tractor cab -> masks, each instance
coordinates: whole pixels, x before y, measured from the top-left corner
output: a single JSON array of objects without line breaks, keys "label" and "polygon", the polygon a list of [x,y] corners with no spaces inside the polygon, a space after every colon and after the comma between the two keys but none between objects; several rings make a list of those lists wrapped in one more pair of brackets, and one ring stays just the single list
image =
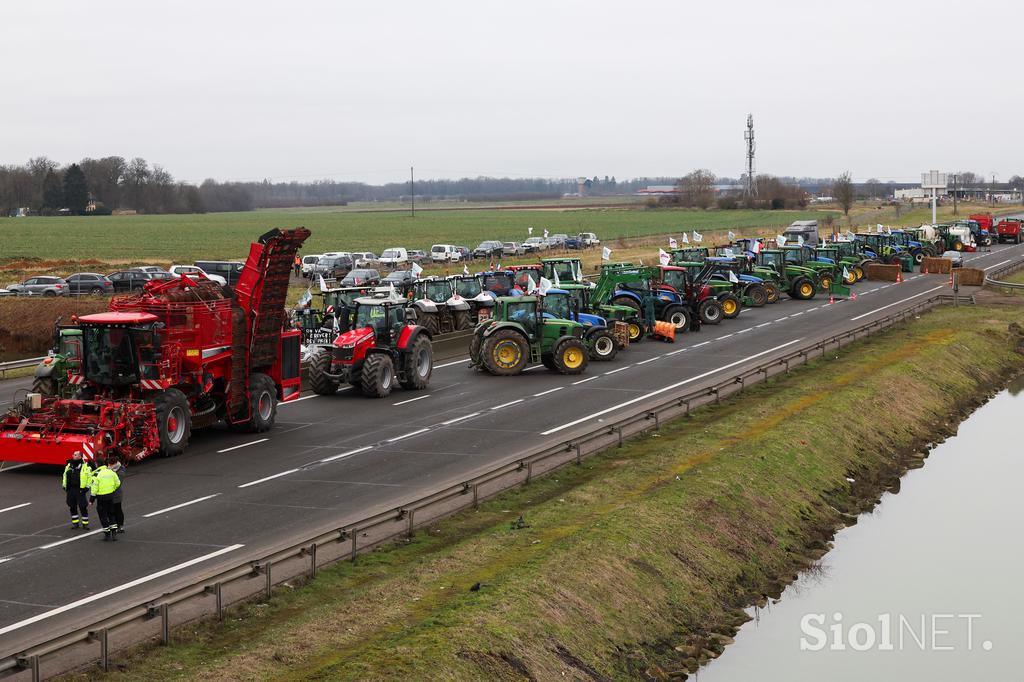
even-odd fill
[{"label": "tractor cab", "polygon": [[530,293],[531,286],[530,281],[532,278],[534,287],[538,283],[542,273],[542,266],[539,264],[521,265],[509,266],[508,270],[512,272],[514,277],[516,287],[522,292]]},{"label": "tractor cab", "polygon": [[415,284],[413,298],[416,300],[426,300],[436,304],[445,304],[452,296],[454,292],[453,284],[447,279],[439,277],[429,277],[418,280]]},{"label": "tractor cab", "polygon": [[470,308],[476,315],[477,321],[490,316],[490,312],[494,305],[495,299],[484,291],[479,278],[472,275],[453,275],[448,278],[454,290],[454,295],[462,298],[469,304]]},{"label": "tractor cab", "polygon": [[564,283],[582,283],[582,266],[580,258],[548,258],[542,260],[541,267],[541,275],[553,282]]},{"label": "tractor cab", "polygon": [[670,262],[675,263],[699,263],[704,261],[709,255],[709,250],[705,247],[688,247],[686,248],[680,248],[672,249],[670,255]]},{"label": "tractor cab", "polygon": [[[145,380],[157,380],[162,378],[160,370],[161,350],[160,336],[156,316],[146,312],[106,312],[80,317],[79,322],[82,333],[82,377],[93,386],[110,388],[120,393],[127,392]],[[72,381],[81,381],[81,377],[74,377]]]},{"label": "tractor cab", "polygon": [[68,378],[72,375],[81,375],[82,349],[82,330],[76,326],[60,326],[59,321],[55,326],[54,345],[35,369],[32,387],[32,392],[40,394],[45,397],[69,397],[77,387],[69,383]]},{"label": "tractor cab", "polygon": [[490,271],[480,273],[481,284],[483,291],[495,298],[506,296],[522,296],[522,291],[517,284],[515,272],[506,270],[500,271]]}]

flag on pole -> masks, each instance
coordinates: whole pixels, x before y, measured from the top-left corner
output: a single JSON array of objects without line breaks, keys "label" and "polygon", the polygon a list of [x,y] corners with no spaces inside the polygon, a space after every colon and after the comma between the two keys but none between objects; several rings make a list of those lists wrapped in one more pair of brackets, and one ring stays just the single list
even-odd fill
[{"label": "flag on pole", "polygon": [[659,248],[659,260],[661,265],[668,265],[670,261],[670,255],[663,250]]},{"label": "flag on pole", "polygon": [[724,256],[727,258],[735,258],[734,253],[732,249],[730,248],[725,248],[723,251]]},{"label": "flag on pole", "polygon": [[842,275],[843,277],[844,282],[845,281],[849,279],[849,274],[848,269],[844,266]]},{"label": "flag on pole", "polygon": [[685,245],[690,243],[688,237],[686,233],[683,233],[681,237],[682,241]]},{"label": "flag on pole", "polygon": [[612,251],[607,247],[603,247],[602,252],[602,260],[605,261],[611,260],[610,259]]},{"label": "flag on pole", "polygon": [[883,231],[883,225],[881,224],[876,224],[876,230],[878,233],[882,233]]},{"label": "flag on pole", "polygon": [[800,247],[804,244],[804,239],[802,235],[797,235],[797,242]]},{"label": "flag on pole", "polygon": [[549,235],[549,232],[547,228],[545,228],[544,231],[543,235],[545,239],[547,239]]},{"label": "flag on pole", "polygon": [[552,282],[541,275],[540,280],[539,288],[541,295],[546,295],[549,290],[553,288],[552,286]]},{"label": "flag on pole", "polygon": [[853,232],[848,230],[846,232],[846,237],[849,241],[853,241],[855,240],[855,236]]},{"label": "flag on pole", "polygon": [[761,243],[759,239],[755,239],[753,242],[752,249],[753,253],[756,254],[760,253],[761,249]]},{"label": "flag on pole", "polygon": [[892,234],[892,231],[890,226],[887,226],[886,231],[887,229],[887,234]]},{"label": "flag on pole", "polygon": [[466,265],[465,263],[463,269],[463,274],[467,276],[470,274],[467,263]]},{"label": "flag on pole", "polygon": [[729,281],[732,283],[739,283],[739,280],[736,275],[731,269],[728,274],[729,274]]},{"label": "flag on pole", "polygon": [[556,288],[561,288],[560,278],[559,278],[557,266],[553,268],[554,286]]},{"label": "flag on pole", "polygon": [[732,231],[728,231],[727,236],[728,240],[731,242],[735,239],[735,235]]},{"label": "flag on pole", "polygon": [[413,262],[411,266],[411,271],[414,277],[418,278],[423,271],[423,268],[417,263]]},{"label": "flag on pole", "polygon": [[328,287],[324,278],[321,273],[319,276],[319,283],[320,291],[323,292],[329,291],[329,287]]},{"label": "flag on pole", "polygon": [[693,241],[696,243],[702,242],[702,235],[694,230],[693,233]]},{"label": "flag on pole", "polygon": [[307,288],[306,292],[301,296],[297,303],[299,307],[304,307],[310,304],[312,300],[311,288]]},{"label": "flag on pole", "polygon": [[785,236],[781,235],[777,235],[776,240],[777,245],[780,247],[784,246],[786,242],[787,241]]},{"label": "flag on pole", "polygon": [[500,271],[502,270],[502,266],[500,262],[499,262],[496,267],[496,270],[494,271]]},{"label": "flag on pole", "polygon": [[527,277],[527,289],[526,293],[531,294],[537,289],[537,285],[532,276],[528,274]]},{"label": "flag on pole", "polygon": [[678,244],[675,238],[673,237],[669,237],[669,243],[670,249],[674,249],[677,248]]},{"label": "flag on pole", "polygon": [[528,230],[528,235],[530,235],[532,236],[533,231],[533,227],[529,225]]}]

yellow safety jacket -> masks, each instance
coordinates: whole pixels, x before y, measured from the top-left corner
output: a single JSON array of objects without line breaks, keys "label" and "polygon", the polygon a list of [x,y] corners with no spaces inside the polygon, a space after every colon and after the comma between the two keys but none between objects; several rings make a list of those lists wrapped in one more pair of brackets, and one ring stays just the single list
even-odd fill
[{"label": "yellow safety jacket", "polygon": [[[88,462],[83,460],[79,473],[79,489],[87,489],[91,487],[93,471]],[[65,468],[62,475],[62,488],[67,491],[67,480],[68,474],[71,468],[71,464],[66,464]]]},{"label": "yellow safety jacket", "polygon": [[106,495],[111,494],[119,488],[121,484],[120,479],[115,472],[109,469],[104,465],[96,469],[92,476],[91,489],[91,494],[94,496]]}]

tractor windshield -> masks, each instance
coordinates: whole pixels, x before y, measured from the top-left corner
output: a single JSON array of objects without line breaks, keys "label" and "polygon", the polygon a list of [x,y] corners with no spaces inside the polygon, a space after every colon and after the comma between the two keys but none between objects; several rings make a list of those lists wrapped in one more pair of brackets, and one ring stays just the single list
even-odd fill
[{"label": "tractor windshield", "polygon": [[543,262],[543,276],[554,282],[557,272],[557,277],[560,282],[573,282],[577,281],[576,273],[577,269],[574,261],[568,260],[567,261],[547,262]]},{"label": "tractor windshield", "polygon": [[436,280],[434,281],[427,281],[423,283],[423,297],[435,303],[445,303],[451,296],[451,286],[447,280]]},{"label": "tractor windshield", "polygon": [[789,264],[798,264],[802,263],[802,255],[800,249],[785,249],[784,254],[785,262]]},{"label": "tractor windshield", "polygon": [[478,279],[474,277],[472,278],[460,278],[455,280],[456,288],[456,292],[461,296],[465,298],[473,298],[479,295],[482,291],[481,285]]},{"label": "tractor windshield", "polygon": [[544,297],[544,311],[559,319],[572,320],[568,294],[549,294]]},{"label": "tractor windshield", "polygon": [[513,286],[512,277],[506,273],[502,272],[500,273],[491,273],[483,276],[483,288],[500,296],[507,296]]},{"label": "tractor windshield", "polygon": [[372,327],[378,336],[383,335],[387,328],[387,310],[385,306],[381,305],[359,305],[357,310],[355,328]]},{"label": "tractor windshield", "polygon": [[760,259],[761,264],[766,266],[777,267],[781,262],[781,254],[776,252],[775,253],[761,252]]},{"label": "tractor windshield", "polygon": [[86,379],[93,383],[108,386],[124,386],[137,383],[140,378],[140,364],[131,328],[118,326],[84,325],[83,330],[84,360],[84,370]]},{"label": "tractor windshield", "polygon": [[80,368],[82,356],[82,334],[73,332],[65,332],[60,335],[59,339],[58,354],[64,357],[69,370],[76,374],[80,372]]},{"label": "tractor windshield", "polygon": [[662,275],[663,283],[673,288],[677,291],[684,291],[686,287],[686,272],[683,270],[663,270]]}]

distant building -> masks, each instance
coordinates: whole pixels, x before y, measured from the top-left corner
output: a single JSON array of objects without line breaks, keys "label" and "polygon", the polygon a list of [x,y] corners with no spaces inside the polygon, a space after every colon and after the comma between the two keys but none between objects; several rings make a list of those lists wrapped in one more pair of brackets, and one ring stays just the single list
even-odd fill
[{"label": "distant building", "polygon": [[680,194],[678,188],[674,185],[650,185],[645,188],[636,191],[636,195],[649,196],[659,196]]}]

